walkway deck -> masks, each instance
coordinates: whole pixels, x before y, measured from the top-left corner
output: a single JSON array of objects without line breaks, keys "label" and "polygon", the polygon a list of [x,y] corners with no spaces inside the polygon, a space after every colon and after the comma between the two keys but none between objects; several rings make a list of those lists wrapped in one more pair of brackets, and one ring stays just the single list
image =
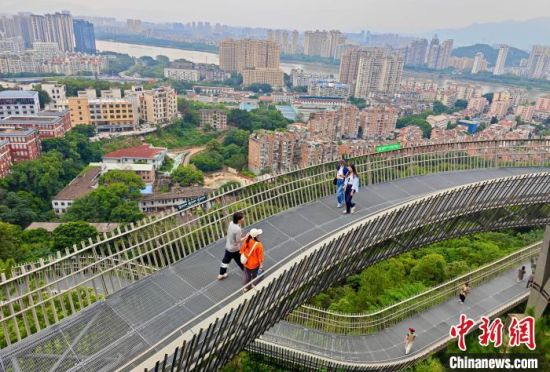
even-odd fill
[{"label": "walkway deck", "polygon": [[[121,366],[139,355],[172,332],[175,324],[186,325],[186,330],[221,307],[217,303],[241,288],[241,275],[233,262],[228,279],[217,282],[216,277],[223,252],[224,241],[220,240],[172,265],[110,296],[106,301],[98,303],[71,317],[10,347],[0,350],[0,371],[63,371],[68,370],[109,371]],[[297,248],[311,244],[317,239],[373,213],[427,193],[479,181],[509,176],[537,172],[536,168],[503,168],[444,173],[409,178],[388,183],[374,185],[362,189],[355,199],[357,203],[357,212],[352,215],[342,215],[342,209],[336,209],[335,197],[327,198],[283,212],[254,225],[264,230],[263,241],[266,248],[265,267],[269,268],[276,262],[290,258]],[[415,328],[422,329],[423,323],[419,321]],[[416,347],[422,346],[420,339]]]},{"label": "walkway deck", "polygon": [[[454,298],[374,334],[362,336],[336,335],[317,330],[311,329],[284,321],[280,322],[260,337],[260,340],[274,345],[288,348],[301,353],[318,356],[334,362],[350,362],[364,364],[376,364],[398,360],[405,357],[403,340],[409,327],[416,328],[417,337],[409,357],[444,341],[449,335],[450,327],[459,323],[459,319],[461,312],[477,322],[484,315],[490,315],[499,309],[505,304],[512,304],[526,298],[529,292],[526,286],[526,280],[519,283],[516,281],[517,269],[512,269],[473,289],[464,304],[459,303],[458,298]],[[530,274],[530,263],[526,262],[525,267]]]}]

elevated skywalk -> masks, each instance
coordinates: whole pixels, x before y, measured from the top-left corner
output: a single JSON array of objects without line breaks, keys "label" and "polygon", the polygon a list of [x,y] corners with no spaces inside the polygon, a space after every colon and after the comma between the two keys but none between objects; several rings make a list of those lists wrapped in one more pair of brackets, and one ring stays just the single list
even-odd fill
[{"label": "elevated skywalk", "polygon": [[[95,371],[137,368],[156,352],[161,350],[161,341],[168,344],[193,328],[227,306],[228,297],[237,301],[241,296],[241,274],[232,262],[227,280],[217,281],[216,277],[224,247],[222,239],[111,295],[104,301],[96,303],[44,330],[0,351],[0,368],[4,371],[55,371],[76,370]],[[371,215],[430,193],[477,182],[513,176],[531,174],[550,170],[549,168],[497,168],[491,169],[460,171],[412,177],[362,188],[353,200],[357,203],[357,212],[352,215],[342,215],[342,210],[336,208],[335,197],[331,196],[281,212],[246,228],[257,227],[264,229],[262,240],[266,249],[266,279],[271,275],[270,269],[296,258],[308,247]],[[510,296],[523,296],[513,287],[509,287]],[[278,327],[292,327],[285,322]],[[342,358],[349,358],[344,351]],[[471,311],[480,310],[474,306]],[[473,294],[469,301],[476,299]],[[424,324],[420,317],[417,322]],[[442,319],[441,324],[450,319]]]}]

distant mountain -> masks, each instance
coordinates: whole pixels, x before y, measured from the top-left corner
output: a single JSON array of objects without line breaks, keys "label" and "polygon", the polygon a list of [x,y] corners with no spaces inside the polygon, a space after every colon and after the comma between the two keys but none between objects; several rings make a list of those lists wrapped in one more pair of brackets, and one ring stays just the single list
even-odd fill
[{"label": "distant mountain", "polygon": [[[484,57],[491,65],[495,65],[498,54],[498,48],[494,48],[487,44],[476,44],[471,46],[459,47],[453,50],[451,55],[458,57],[465,57],[474,58],[475,54],[479,52],[483,53]],[[522,50],[510,46],[507,56],[506,61],[506,66],[518,66],[521,59],[528,58],[529,54]]]},{"label": "distant mountain", "polygon": [[440,39],[445,38],[451,38],[455,40],[455,45],[459,46],[470,45],[477,43],[481,43],[493,45],[502,43],[514,46],[528,51],[533,45],[540,44],[550,44],[550,17],[542,17],[523,21],[506,21],[490,23],[474,24],[463,28],[434,30],[431,34],[426,36],[431,36],[436,32]]}]

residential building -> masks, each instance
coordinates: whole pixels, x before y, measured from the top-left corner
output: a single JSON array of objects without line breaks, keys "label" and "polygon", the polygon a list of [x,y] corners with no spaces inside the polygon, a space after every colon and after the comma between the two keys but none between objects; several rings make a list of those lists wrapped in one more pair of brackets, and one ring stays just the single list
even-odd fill
[{"label": "residential building", "polygon": [[180,205],[185,202],[195,200],[198,198],[206,196],[213,191],[212,189],[195,186],[190,186],[192,187],[179,188],[170,192],[162,193],[155,193],[143,196],[139,203],[140,210],[145,213],[152,213],[176,209]]},{"label": "residential building", "polygon": [[426,122],[431,125],[432,128],[437,128],[444,129],[446,128],[449,121],[453,121],[449,115],[443,114],[439,114],[441,115],[430,115],[426,118]]},{"label": "residential building", "polygon": [[253,172],[257,174],[264,172],[283,172],[291,170],[297,163],[299,157],[297,147],[299,137],[297,133],[287,131],[285,132],[275,132],[263,130],[259,130],[251,134],[249,138],[248,168]]},{"label": "residential building", "polygon": [[132,33],[142,33],[143,31],[143,24],[141,20],[137,19],[127,19],[126,23],[128,31],[129,31]]},{"label": "residential building", "polygon": [[421,39],[419,40],[415,40],[409,44],[406,50],[405,65],[414,66],[421,66],[425,63],[426,54],[428,46],[428,41],[425,39]]},{"label": "residential building", "polygon": [[139,119],[143,122],[156,125],[166,123],[176,118],[177,114],[177,92],[172,88],[168,86],[163,86],[149,90],[145,90],[140,86],[134,86],[132,90],[125,92],[124,98],[132,103],[135,107],[139,107]]},{"label": "residential building", "polygon": [[93,191],[97,187],[101,173],[101,166],[95,166],[93,167],[89,167],[74,179],[54,197],[52,199],[52,206],[56,215],[61,216],[67,212],[67,211],[76,200],[84,197]]},{"label": "residential building", "polygon": [[520,117],[523,121],[528,123],[532,122],[535,111],[535,106],[530,105],[528,106],[521,105],[516,107],[515,115]]},{"label": "residential building", "polygon": [[299,146],[299,155],[300,153],[298,167],[303,168],[335,160],[338,154],[338,144],[334,141],[325,141],[319,140],[311,141],[303,141]]},{"label": "residential building", "polygon": [[196,82],[200,81],[200,71],[193,69],[171,68],[164,68],[164,77],[175,80],[182,81],[187,81]]},{"label": "residential building", "polygon": [[488,116],[493,117],[500,119],[507,115],[509,109],[511,104],[511,94],[507,91],[498,92],[494,93],[493,98],[488,114]]},{"label": "residential building", "polygon": [[366,53],[360,56],[356,75],[354,96],[360,98],[368,98],[371,93],[392,94],[396,93],[398,89],[403,70],[403,57],[400,52],[386,49],[374,48],[369,48]]},{"label": "residential building", "polygon": [[22,38],[18,36],[17,37],[3,38],[2,37],[1,32],[0,34],[0,52],[5,53],[13,53],[17,54],[22,52],[24,49],[24,43]]},{"label": "residential building", "polygon": [[262,40],[244,39],[240,40],[230,39],[225,39],[220,42],[219,50],[220,68],[225,71],[232,72],[243,72],[243,70],[256,68],[265,69],[279,69],[280,57],[280,48],[274,41]]},{"label": "residential building", "polygon": [[277,68],[247,68],[242,71],[243,81],[243,86],[248,86],[254,84],[268,84],[275,88],[279,88],[284,86],[284,72]]},{"label": "residential building", "polygon": [[104,163],[134,164],[152,164],[156,170],[160,169],[164,161],[168,149],[161,147],[154,147],[145,143],[142,145],[128,148],[120,149],[104,155],[103,160]]},{"label": "residential building", "polygon": [[397,110],[391,106],[372,106],[360,112],[359,117],[359,123],[358,138],[365,138],[384,139],[391,135],[396,128],[396,124],[398,116]]},{"label": "residential building", "polygon": [[41,139],[52,138],[60,138],[72,129],[70,115],[68,110],[59,111],[55,110],[45,110],[33,115],[9,116],[3,119],[0,119],[0,129],[7,129],[11,128],[20,129],[35,129]]},{"label": "residential building", "polygon": [[545,96],[547,97],[541,97],[537,98],[535,105],[535,111],[550,113],[550,96]]},{"label": "residential building", "polygon": [[445,69],[449,67],[449,63],[451,56],[454,41],[451,39],[449,39],[444,41],[441,45],[441,46],[436,66],[437,67],[435,68],[440,70]]},{"label": "residential building", "polygon": [[468,102],[467,111],[472,114],[475,115],[482,114],[487,106],[488,104],[488,100],[484,97],[480,97],[478,98],[471,98]]},{"label": "residential building", "polygon": [[79,19],[75,19],[77,20],[73,20],[73,24],[75,44],[75,51],[83,53],[94,54],[96,53],[96,48],[94,26],[91,22]]},{"label": "residential building", "polygon": [[510,48],[506,45],[500,45],[499,50],[495,66],[493,71],[493,75],[500,75],[504,74],[506,60],[509,49]]},{"label": "residential building", "polygon": [[476,74],[487,70],[487,62],[484,57],[483,53],[479,52],[475,54],[475,56],[474,61],[471,72],[472,74]]},{"label": "residential building", "polygon": [[0,178],[2,178],[8,175],[11,169],[13,163],[11,157],[10,151],[9,142],[4,140],[0,140]]},{"label": "residential building", "polygon": [[311,56],[318,56],[331,58],[335,58],[337,54],[337,48],[345,43],[345,37],[339,30],[323,31],[315,30],[317,31],[306,31],[304,35],[304,54]]},{"label": "residential building", "polygon": [[474,60],[473,58],[463,57],[450,57],[449,62],[449,66],[457,70],[466,71],[471,71],[474,65]]},{"label": "residential building", "polygon": [[348,84],[344,84],[337,81],[333,79],[329,79],[325,80],[311,80],[308,86],[308,93],[310,96],[327,97],[341,97],[346,98],[350,96],[350,88]]},{"label": "residential building", "polygon": [[359,111],[353,104],[336,109],[313,113],[308,121],[307,126],[310,138],[315,139],[335,141],[345,138],[357,138],[359,133],[357,115]]},{"label": "residential building", "polygon": [[37,130],[31,128],[29,129],[1,129],[0,130],[0,142],[7,140],[12,162],[15,163],[23,161],[34,160],[38,158],[41,152],[41,145],[39,136]]},{"label": "residential building", "polygon": [[292,69],[290,75],[292,82],[292,87],[307,87],[311,81],[320,80],[324,80],[333,79],[332,75],[328,74],[313,72],[306,72],[302,69]]},{"label": "residential building", "polygon": [[534,79],[544,79],[546,76],[550,76],[550,46],[538,45],[533,46],[528,58],[527,65],[527,69],[528,77]]},{"label": "residential building", "polygon": [[38,92],[34,91],[8,90],[0,91],[0,120],[8,116],[12,116],[31,115],[36,113],[40,110],[40,106]]},{"label": "residential building", "polygon": [[33,41],[44,42],[54,42],[58,44],[60,50],[70,52],[74,51],[74,45],[75,39],[72,16],[67,12],[58,13],[41,15],[31,15],[31,24],[33,35],[32,37]]},{"label": "residential building", "polygon": [[67,105],[66,89],[65,85],[54,82],[47,82],[41,84],[41,88],[48,94],[51,100],[47,106],[49,109],[60,110],[65,109]]},{"label": "residential building", "polygon": [[215,109],[200,109],[200,123],[201,127],[208,126],[215,129],[222,130],[226,129],[227,125],[227,113],[225,110]]},{"label": "residential building", "polygon": [[72,97],[68,98],[68,104],[72,126],[81,125],[94,125],[99,132],[104,131],[111,132],[126,131],[130,131],[135,129],[138,123],[139,117],[138,108],[135,102],[128,99],[110,98],[103,98],[91,99],[82,96],[80,97]]}]

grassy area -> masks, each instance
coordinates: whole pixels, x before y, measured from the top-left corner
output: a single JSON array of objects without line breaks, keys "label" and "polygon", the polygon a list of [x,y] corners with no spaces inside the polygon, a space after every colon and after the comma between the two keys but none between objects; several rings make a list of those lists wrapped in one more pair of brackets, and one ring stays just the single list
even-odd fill
[{"label": "grassy area", "polygon": [[217,132],[206,132],[198,128],[189,126],[183,127],[179,125],[173,125],[169,127],[164,128],[154,133],[149,134],[145,136],[145,141],[155,146],[159,146],[166,147],[170,149],[204,145],[219,136]]}]

